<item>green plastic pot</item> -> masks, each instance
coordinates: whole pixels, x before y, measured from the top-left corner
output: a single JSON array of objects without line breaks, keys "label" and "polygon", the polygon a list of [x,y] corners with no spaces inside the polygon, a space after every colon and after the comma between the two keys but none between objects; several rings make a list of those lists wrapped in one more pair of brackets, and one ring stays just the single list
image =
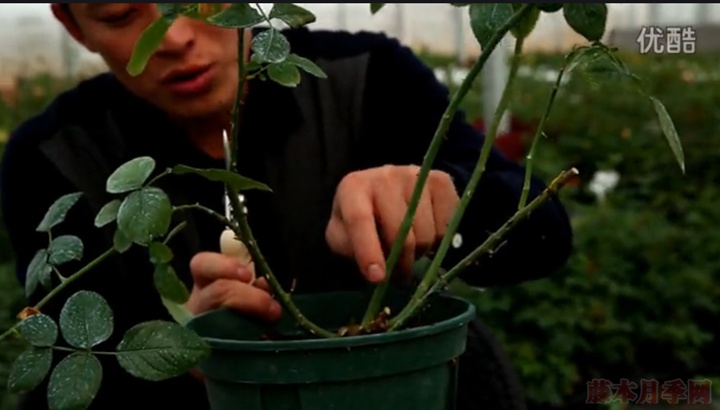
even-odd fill
[{"label": "green plastic pot", "polygon": [[[187,325],[210,344],[213,352],[198,366],[204,377],[211,408],[219,410],[455,410],[457,359],[465,350],[468,324],[475,314],[474,306],[465,300],[445,295],[436,295],[408,329],[378,334],[327,339],[307,338],[288,313],[270,329],[275,335],[268,341],[268,326],[226,309],[217,310],[196,317]],[[348,324],[350,319],[360,320],[370,298],[364,293],[327,293],[294,296],[294,301],[309,319],[327,329],[336,329]],[[388,304],[395,312],[404,305],[407,296],[389,292]]]}]

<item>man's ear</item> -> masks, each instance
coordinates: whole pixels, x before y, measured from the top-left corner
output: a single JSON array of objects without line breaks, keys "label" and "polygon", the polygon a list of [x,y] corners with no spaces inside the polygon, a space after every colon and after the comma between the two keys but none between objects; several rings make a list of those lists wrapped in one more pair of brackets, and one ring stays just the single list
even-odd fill
[{"label": "man's ear", "polygon": [[71,36],[78,42],[84,46],[87,47],[84,36],[69,8],[70,4],[51,3],[51,9],[55,18],[60,22]]}]

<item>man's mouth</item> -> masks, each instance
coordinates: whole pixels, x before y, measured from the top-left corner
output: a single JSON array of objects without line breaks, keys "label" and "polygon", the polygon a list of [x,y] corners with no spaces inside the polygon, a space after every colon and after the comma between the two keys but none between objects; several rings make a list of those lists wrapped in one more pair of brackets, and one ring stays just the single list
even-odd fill
[{"label": "man's mouth", "polygon": [[175,70],[163,77],[162,83],[172,91],[177,94],[196,94],[207,90],[211,83],[212,78],[211,73],[212,66],[206,65],[204,66],[196,66],[188,67],[183,69]]}]

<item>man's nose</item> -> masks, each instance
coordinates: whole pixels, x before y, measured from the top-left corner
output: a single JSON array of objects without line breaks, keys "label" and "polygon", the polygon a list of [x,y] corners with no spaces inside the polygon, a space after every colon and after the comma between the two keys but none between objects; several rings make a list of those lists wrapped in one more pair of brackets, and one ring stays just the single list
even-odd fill
[{"label": "man's nose", "polygon": [[185,52],[191,48],[195,41],[194,25],[192,19],[187,17],[181,16],[174,21],[166,33],[163,41],[157,51],[158,53],[171,54],[181,53]]}]

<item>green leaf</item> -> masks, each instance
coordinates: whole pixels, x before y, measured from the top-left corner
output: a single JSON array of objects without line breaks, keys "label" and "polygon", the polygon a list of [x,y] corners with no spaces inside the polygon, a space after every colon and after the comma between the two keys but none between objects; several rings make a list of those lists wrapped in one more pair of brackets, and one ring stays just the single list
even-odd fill
[{"label": "green leaf", "polygon": [[48,248],[48,261],[50,265],[57,266],[67,263],[74,260],[78,261],[83,257],[84,247],[82,240],[78,237],[73,235],[63,235],[53,239]]},{"label": "green leaf", "polygon": [[64,195],[59,198],[50,206],[43,219],[36,229],[39,232],[49,232],[55,226],[65,221],[68,212],[76,203],[82,195],[81,191]]},{"label": "green leaf", "polygon": [[542,11],[547,13],[551,13],[556,12],[563,8],[563,4],[561,3],[536,3],[538,8]]},{"label": "green leaf", "polygon": [[287,56],[286,62],[294,65],[308,73],[319,78],[327,78],[327,75],[323,72],[321,68],[312,61],[306,58],[299,56],[295,54],[291,54]]},{"label": "green leaf", "polygon": [[144,30],[134,48],[129,62],[126,67],[127,72],[132,76],[137,76],[143,72],[147,64],[154,53],[161,45],[168,30],[174,21],[165,17],[160,17]]},{"label": "green leaf", "polygon": [[373,15],[380,11],[386,4],[387,3],[371,3],[370,6],[370,10],[372,15]]},{"label": "green leaf", "polygon": [[469,12],[471,27],[475,36],[482,48],[487,47],[488,42],[495,34],[507,21],[511,19],[514,14],[512,3],[474,3],[469,6]]},{"label": "green leaf", "polygon": [[103,206],[96,216],[94,223],[96,227],[100,228],[116,220],[119,207],[120,207],[121,201],[118,199],[114,199]]},{"label": "green leaf", "polygon": [[156,164],[153,158],[149,157],[139,157],[131,160],[118,167],[108,178],[106,184],[106,192],[115,194],[124,193],[140,189],[155,169]]},{"label": "green leaf", "polygon": [[161,298],[162,303],[166,308],[168,312],[175,321],[180,325],[184,326],[194,317],[187,307],[185,303],[179,304],[171,301],[164,298]]},{"label": "green leaf", "polygon": [[571,28],[589,41],[599,41],[602,37],[605,31],[607,18],[607,7],[605,3],[566,3],[563,7],[563,13],[566,21]]},{"label": "green leaf", "polygon": [[252,51],[256,54],[258,61],[269,63],[279,63],[285,61],[290,52],[290,44],[286,37],[279,31],[273,28],[266,29],[254,37],[251,44]]},{"label": "green leaf", "polygon": [[231,29],[239,29],[251,27],[264,21],[263,16],[255,9],[246,3],[231,3],[229,7],[217,14],[208,18],[208,22],[216,26]]},{"label": "green leaf", "polygon": [[176,165],[171,172],[179,175],[194,174],[201,176],[211,181],[218,182],[222,182],[228,184],[238,191],[243,191],[255,189],[272,192],[270,188],[264,184],[242,176],[234,172],[222,169],[202,169],[194,168],[182,165]]},{"label": "green leaf", "polygon": [[48,252],[45,248],[37,251],[33,258],[29,263],[26,274],[25,293],[28,298],[34,294],[39,283],[48,288],[52,287],[52,267],[48,262]]},{"label": "green leaf", "polygon": [[[532,32],[536,25],[540,15],[540,10],[536,7],[532,7],[530,11],[510,30],[512,35],[516,38],[527,38],[530,33]],[[511,3],[513,7],[514,13],[517,13],[522,7],[526,5],[525,3]]]},{"label": "green leaf", "polygon": [[119,253],[123,253],[127,251],[132,245],[132,240],[124,233],[119,229],[117,229],[114,234],[113,241],[113,246],[115,250]]},{"label": "green leaf", "polygon": [[650,99],[657,114],[663,134],[664,134],[677,161],[678,162],[683,174],[685,174],[685,163],[683,150],[678,133],[670,116],[663,103],[655,97],[649,96]]},{"label": "green leaf", "polygon": [[169,198],[165,192],[158,188],[152,187],[146,187],[133,192],[124,199],[118,211],[117,222],[118,227],[132,242],[145,245],[151,242],[154,238],[165,234],[170,227],[173,208]]},{"label": "green leaf", "polygon": [[286,61],[278,64],[271,64],[268,68],[267,73],[270,79],[281,85],[288,87],[295,87],[300,83],[301,77],[300,72],[296,65],[295,65]]},{"label": "green leaf", "polygon": [[193,17],[197,17],[197,4],[189,3],[157,3],[157,9],[165,19],[173,20],[182,15]]},{"label": "green leaf", "polygon": [[149,250],[151,263],[155,265],[162,264],[167,264],[172,260],[174,256],[172,251],[166,244],[159,242],[153,242],[148,246]]},{"label": "green leaf", "polygon": [[50,377],[47,393],[49,410],[85,409],[89,407],[100,389],[103,373],[102,365],[98,359],[90,353],[82,352],[75,352],[64,358],[55,368]]},{"label": "green leaf", "polygon": [[178,277],[172,266],[165,264],[160,264],[155,266],[154,275],[154,285],[161,297],[170,301],[181,304],[186,302],[189,298],[189,292],[186,286]]},{"label": "green leaf", "polygon": [[139,378],[152,381],[158,381],[175,377],[184,374],[196,366],[198,362],[209,355],[210,349],[206,342],[193,332],[177,323],[162,321],[150,321],[135,326],[127,332],[117,348],[117,358],[120,365],[130,374]]},{"label": "green leaf", "polygon": [[308,10],[302,7],[289,3],[274,3],[269,15],[269,19],[278,19],[282,21],[292,28],[297,28],[312,23],[316,21],[316,16]]},{"label": "green leaf", "polygon": [[70,346],[80,349],[90,349],[105,341],[112,335],[114,327],[113,311],[105,299],[97,293],[83,290],[76,293],[67,300],[60,313],[59,324],[64,338]]},{"label": "green leaf", "polygon": [[47,375],[52,365],[53,351],[49,348],[43,348],[31,347],[21,353],[13,363],[10,370],[8,378],[8,390],[17,394],[22,394],[33,390],[40,385]]},{"label": "green leaf", "polygon": [[23,320],[19,325],[19,331],[23,336],[32,346],[39,347],[50,347],[54,345],[58,337],[58,328],[54,320],[45,314],[40,313],[31,316]]}]

